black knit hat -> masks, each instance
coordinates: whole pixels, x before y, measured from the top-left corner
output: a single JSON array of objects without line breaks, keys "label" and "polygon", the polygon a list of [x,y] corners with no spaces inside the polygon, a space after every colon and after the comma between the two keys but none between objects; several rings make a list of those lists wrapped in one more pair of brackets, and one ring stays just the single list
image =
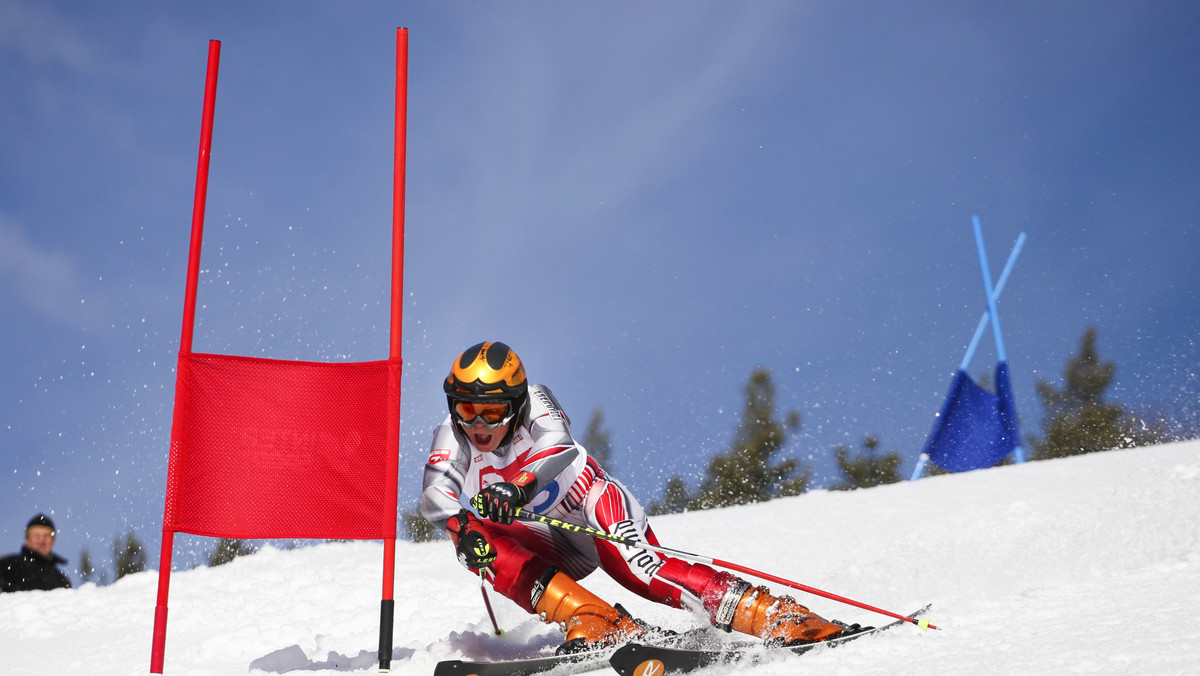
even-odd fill
[{"label": "black knit hat", "polygon": [[31,519],[26,528],[26,533],[31,527],[39,526],[48,528],[56,534],[56,529],[52,520],[44,514],[39,513]]}]

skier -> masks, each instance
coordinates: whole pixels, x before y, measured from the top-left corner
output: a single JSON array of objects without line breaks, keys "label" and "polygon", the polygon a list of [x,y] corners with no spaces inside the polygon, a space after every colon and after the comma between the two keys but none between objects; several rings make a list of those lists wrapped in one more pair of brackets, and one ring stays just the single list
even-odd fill
[{"label": "skier", "polygon": [[[858,626],[826,621],[788,596],[779,597],[732,574],[703,565],[512,517],[516,507],[658,546],[658,542],[639,503],[618,480],[606,473],[571,436],[568,418],[547,386],[528,383],[522,361],[506,344],[485,341],[467,349],[454,362],[444,384],[450,415],[435,431],[424,475],[421,512],[431,523],[448,531],[460,562],[472,571],[482,571],[495,590],[548,623],[560,623],[566,634],[558,654],[587,651],[624,642],[655,630],[586,590],[577,582],[599,567],[631,592],[660,603],[705,613],[716,628],[754,635],[773,645],[797,645],[864,630]],[[483,499],[478,512],[466,508],[477,495]]]}]

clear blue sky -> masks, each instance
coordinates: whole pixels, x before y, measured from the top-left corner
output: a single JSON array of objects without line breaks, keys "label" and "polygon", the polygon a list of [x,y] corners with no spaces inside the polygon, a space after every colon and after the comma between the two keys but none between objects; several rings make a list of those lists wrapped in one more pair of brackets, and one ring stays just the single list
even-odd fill
[{"label": "clear blue sky", "polygon": [[[772,370],[781,408],[800,410],[804,426],[785,449],[827,479],[833,447],[874,434],[911,469],[985,303],[969,217],[982,217],[995,275],[1020,231],[1030,237],[999,307],[1025,434],[1040,430],[1039,378],[1057,383],[1086,326],[1098,326],[1100,355],[1119,364],[1114,397],[1138,410],[1197,421],[1200,307],[1200,7],[1193,2],[827,3],[806,2],[86,3],[7,0],[0,5],[0,428],[0,550],[17,550],[25,522],[36,511],[51,512],[61,528],[58,549],[76,564],[84,546],[103,559],[114,536],[132,526],[157,558],[208,39],[223,41],[195,350],[289,359],[366,361],[386,357],[395,27],[411,29],[401,503],[414,504],[431,429],[445,414],[439,382],[457,352],[483,339],[508,341],[525,360],[531,379],[550,385],[581,429],[596,406],[603,409],[615,448],[614,469],[648,503],[673,473],[696,478],[710,456],[727,448],[740,417],[744,383],[755,366]],[[976,376],[995,365],[989,333],[972,366]]]}]

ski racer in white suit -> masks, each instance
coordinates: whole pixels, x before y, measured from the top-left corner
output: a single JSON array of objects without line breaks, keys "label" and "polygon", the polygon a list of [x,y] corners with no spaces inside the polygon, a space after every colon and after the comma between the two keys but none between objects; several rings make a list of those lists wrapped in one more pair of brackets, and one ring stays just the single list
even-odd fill
[{"label": "ski racer in white suit", "polygon": [[[600,568],[634,594],[671,606],[701,609],[718,628],[749,633],[773,644],[791,645],[822,640],[860,627],[826,621],[785,595],[780,598],[731,574],[710,567],[513,517],[515,507],[651,544],[659,544],[640,505],[622,484],[605,472],[572,437],[569,420],[547,387],[528,383],[521,359],[503,342],[483,342],[469,348],[456,359],[444,384],[450,416],[436,429],[424,473],[421,512],[436,527],[447,529],[460,562],[472,571],[484,570],[494,589],[546,622],[562,624],[566,636],[559,653],[585,651],[616,644],[645,633],[650,627],[584,589],[577,581]],[[477,495],[483,503],[478,512],[468,507]]]}]

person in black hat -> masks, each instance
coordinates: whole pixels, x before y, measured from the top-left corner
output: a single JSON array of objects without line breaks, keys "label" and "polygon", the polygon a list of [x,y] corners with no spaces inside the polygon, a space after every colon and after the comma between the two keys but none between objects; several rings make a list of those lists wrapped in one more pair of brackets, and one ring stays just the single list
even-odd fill
[{"label": "person in black hat", "polygon": [[69,578],[56,567],[68,561],[52,552],[56,536],[56,529],[51,519],[43,514],[38,514],[30,520],[25,532],[25,543],[20,553],[8,556],[0,560],[0,591],[7,592],[34,590],[47,590],[72,587]]}]

